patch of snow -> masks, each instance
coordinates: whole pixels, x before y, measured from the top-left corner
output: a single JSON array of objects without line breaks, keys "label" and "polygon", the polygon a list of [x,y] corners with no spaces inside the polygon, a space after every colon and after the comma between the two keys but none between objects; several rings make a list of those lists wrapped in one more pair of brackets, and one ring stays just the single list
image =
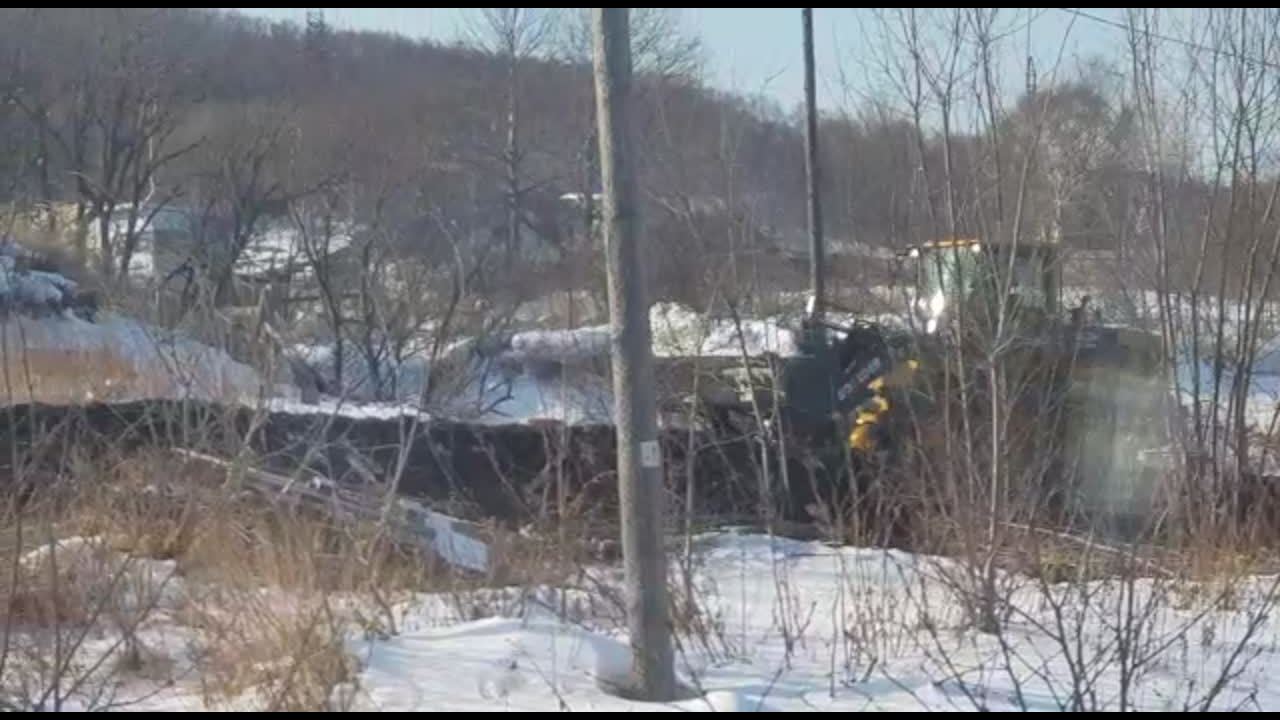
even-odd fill
[{"label": "patch of snow", "polygon": [[[798,324],[785,317],[761,318],[744,318],[738,323],[726,318],[709,318],[677,303],[656,303],[650,309],[650,322],[654,355],[658,357],[709,356],[739,356],[744,343],[748,355],[775,354],[785,356],[797,353],[797,333],[789,325]],[[596,358],[607,358],[610,348],[611,330],[609,325],[593,325],[570,329],[524,331],[513,335],[506,357],[517,362],[573,362]]]},{"label": "patch of snow", "polygon": [[550,330],[539,330],[516,333],[511,339],[508,355],[511,359],[522,362],[539,361],[573,362],[585,359],[607,356],[610,349],[610,329],[606,324],[572,329]]},{"label": "patch of snow", "polygon": [[[341,385],[338,381],[334,357],[336,350],[331,343],[294,344],[290,349],[291,354],[308,368],[324,386],[325,394],[344,398],[352,402],[367,403],[385,402],[394,397],[402,404],[411,404],[421,398],[429,367],[429,348],[407,348],[401,358],[383,357],[378,360],[376,381],[371,372],[369,362],[358,346],[348,344],[343,350]],[[437,362],[439,366],[467,365],[474,341],[467,337],[450,342],[441,348]]]},{"label": "patch of snow", "polygon": [[615,682],[629,669],[629,650],[616,639],[559,624],[554,621],[493,618],[454,626],[410,632],[373,646],[365,656],[358,685],[363,689],[356,709],[392,712],[422,711],[527,710],[557,709],[556,695],[572,710],[604,710],[632,704],[614,699],[603,691],[600,685]]},{"label": "patch of snow", "polygon": [[157,269],[155,258],[155,254],[149,250],[138,250],[130,257],[129,272],[131,277],[151,278],[155,276]]},{"label": "patch of snow", "polygon": [[431,546],[438,556],[453,566],[480,572],[489,570],[489,547],[483,542],[458,530],[459,520],[431,510],[420,503],[402,498],[400,505],[405,508],[408,519],[420,529],[429,532],[431,539]]},{"label": "patch of snow", "polygon": [[[948,577],[961,570],[953,560],[895,551],[831,546],[744,533],[724,533],[695,537],[694,591],[709,626],[706,636],[681,635],[675,667],[687,698],[667,704],[644,703],[618,696],[631,667],[630,651],[617,608],[607,601],[595,608],[577,603],[582,591],[547,588],[505,588],[415,596],[390,608],[397,619],[395,635],[369,634],[353,626],[346,647],[359,664],[356,676],[334,688],[331,696],[364,711],[832,711],[1071,710],[1073,673],[1054,634],[1063,622],[1072,651],[1081,653],[1090,702],[1119,710],[1121,681],[1116,632],[1141,632],[1134,640],[1148,657],[1124,680],[1130,709],[1167,711],[1195,705],[1223,679],[1214,707],[1268,710],[1280,707],[1280,690],[1269,680],[1280,667],[1280,622],[1265,613],[1255,626],[1247,612],[1267,612],[1273,577],[1242,578],[1233,588],[1233,609],[1214,605],[1214,594],[1180,581],[1178,592],[1154,579],[1048,586],[1009,575],[1011,612],[1002,639],[974,631]],[[200,667],[194,656],[180,660],[183,681],[133,680],[121,695],[140,700],[130,710],[217,710],[202,699]],[[180,659],[199,631],[176,624],[176,616],[166,623],[150,624],[137,634],[143,645]],[[587,568],[593,587],[617,587],[619,569]],[[1144,607],[1140,630],[1117,626],[1126,604]],[[257,710],[268,699],[250,691],[226,706]],[[89,651],[103,654],[115,639],[109,631],[86,642]],[[360,597],[332,597],[335,609],[360,606]],[[493,608],[500,614],[476,620],[479,608]],[[1087,613],[1075,604],[1083,597],[1093,604]],[[286,606],[298,600],[280,595]]]},{"label": "patch of snow", "polygon": [[[270,223],[252,238],[237,261],[237,269],[243,272],[259,272],[290,267],[305,261],[307,257],[305,239],[292,221],[279,220]],[[318,246],[310,249],[317,252],[324,251],[333,254],[352,246],[355,227],[351,222],[340,222],[333,227],[332,233],[323,247]]]},{"label": "patch of snow", "polygon": [[705,707],[701,709],[711,712],[775,712],[779,711],[769,701],[767,688],[747,688],[720,689],[710,690],[706,692],[704,697]]},{"label": "patch of snow", "polygon": [[1256,354],[1253,370],[1256,375],[1280,376],[1280,334],[1261,345]]},{"label": "patch of snow", "polygon": [[[612,393],[608,379],[587,371],[572,372],[566,379],[558,376],[537,377],[529,373],[522,373],[514,377],[493,379],[485,386],[479,399],[462,399],[454,405],[456,415],[481,423],[493,425],[548,421],[570,424],[595,424],[611,422],[613,406]],[[474,414],[476,408],[480,413]]]},{"label": "patch of snow", "polygon": [[185,593],[184,581],[178,576],[176,561],[130,557],[111,548],[106,539],[98,537],[72,536],[43,544],[23,554],[19,562],[30,578],[46,578],[56,568],[62,585],[90,595],[95,603],[103,601],[109,594],[117,604],[116,610],[130,612],[148,612],[153,608],[174,608],[180,603]]},{"label": "patch of snow", "polygon": [[361,419],[371,419],[390,420],[402,418],[411,419],[416,417],[424,421],[431,419],[429,415],[414,405],[399,403],[375,403],[348,401],[331,398],[323,398],[314,403],[305,403],[296,399],[282,398],[271,398],[265,402],[265,409],[272,412],[297,415],[317,415]]},{"label": "patch of snow", "polygon": [[724,318],[709,318],[677,303],[658,303],[651,308],[650,317],[655,357],[704,356],[741,356],[744,345],[747,355],[754,356],[768,354],[791,356],[798,352],[798,339],[796,331],[782,318],[742,318],[740,322]]},{"label": "patch of snow", "polygon": [[476,371],[468,387],[456,396],[439,402],[428,411],[413,403],[399,402],[370,402],[353,397],[345,399],[324,397],[311,404],[294,399],[272,398],[266,401],[265,410],[296,415],[317,415],[359,419],[389,420],[418,418],[422,421],[451,420],[491,425],[521,424],[530,422],[549,421],[571,424],[595,424],[612,422],[612,394],[606,378],[586,372],[574,373],[567,382],[557,376],[538,377],[530,373],[520,372],[509,376]]},{"label": "patch of snow", "polygon": [[[1008,624],[1006,652],[996,638],[973,631],[942,573],[957,569],[946,559],[882,550],[844,548],[751,535],[701,537],[697,584],[700,605],[715,621],[712,655],[686,637],[676,663],[682,684],[699,691],[693,698],[658,706],[620,698],[612,691],[630,667],[625,633],[609,627],[559,621],[550,608],[536,605],[517,617],[438,621],[438,605],[425,598],[418,605],[424,615],[406,614],[401,635],[354,648],[363,661],[358,708],[398,711],[555,710],[791,711],[1056,710],[1071,691],[1071,672],[1050,632],[1055,625],[1035,582],[1027,582],[1011,596],[1019,611]],[[1140,710],[1171,710],[1204,693],[1248,628],[1238,614],[1183,608],[1143,579],[1135,590],[1141,603],[1152,597],[1159,607],[1148,631],[1170,633],[1168,652],[1131,680],[1129,699]],[[1280,629],[1268,619],[1265,632],[1218,698],[1221,708],[1244,702],[1264,710],[1280,706],[1280,693],[1267,680],[1280,661],[1274,642]],[[1116,585],[1100,584],[1092,598],[1105,604],[1080,629],[1091,673],[1098,673],[1098,702],[1115,710],[1118,702],[1119,670],[1104,608],[1123,594]],[[1068,607],[1080,588],[1052,588]],[[1254,598],[1268,579],[1243,592]],[[1173,642],[1173,632],[1185,632],[1186,642]]]},{"label": "patch of snow", "polygon": [[[33,399],[49,402],[59,401],[130,400],[162,398],[255,401],[267,388],[255,370],[234,360],[222,351],[168,331],[150,327],[130,318],[111,314],[91,323],[69,313],[38,317],[17,315],[0,324],[0,336],[6,356],[2,359],[38,377],[57,371],[56,390],[67,397]],[[26,397],[15,397],[14,401],[23,402]]]},{"label": "patch of snow", "polygon": [[[1265,367],[1260,370],[1255,367],[1249,378],[1249,390],[1245,396],[1245,421],[1256,431],[1268,431],[1277,419],[1280,408],[1280,373],[1272,373]],[[1200,360],[1198,376],[1194,371],[1196,367],[1187,357],[1179,363],[1176,376],[1181,401],[1184,407],[1191,407],[1198,402],[1203,412],[1211,410],[1214,403],[1215,369],[1211,360]],[[1230,366],[1222,368],[1217,400],[1220,416],[1223,421],[1227,420],[1236,369]]]}]

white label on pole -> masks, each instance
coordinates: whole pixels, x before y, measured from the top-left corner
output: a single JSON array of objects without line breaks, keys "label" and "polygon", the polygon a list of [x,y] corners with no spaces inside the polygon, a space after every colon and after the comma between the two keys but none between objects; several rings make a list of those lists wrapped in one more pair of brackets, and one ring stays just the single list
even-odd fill
[{"label": "white label on pole", "polygon": [[643,441],[640,444],[641,465],[646,468],[657,468],[661,467],[661,455],[659,443],[655,440]]}]

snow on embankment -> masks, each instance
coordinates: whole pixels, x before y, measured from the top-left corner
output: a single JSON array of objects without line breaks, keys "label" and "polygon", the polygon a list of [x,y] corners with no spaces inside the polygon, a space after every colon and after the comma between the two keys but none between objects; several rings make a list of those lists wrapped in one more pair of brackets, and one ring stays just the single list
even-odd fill
[{"label": "snow on embankment", "polygon": [[[541,329],[515,333],[495,359],[502,371],[482,381],[481,404],[486,409],[476,420],[489,423],[526,422],[533,420],[554,420],[573,424],[606,423],[611,420],[613,401],[607,373],[612,330],[605,324],[568,329]],[[739,357],[744,348],[749,355],[767,354],[790,355],[797,353],[797,334],[778,319],[744,319],[739,323],[728,319],[708,318],[677,304],[662,303],[654,305],[650,314],[654,355],[659,358],[701,357]]]},{"label": "snow on embankment", "polygon": [[[773,354],[787,356],[796,354],[798,335],[782,318],[744,318],[739,322],[726,318],[709,318],[677,303],[657,303],[649,310],[653,352],[656,357],[713,356],[738,357],[745,346],[748,355]],[[512,360],[570,362],[607,357],[610,347],[610,329],[607,324],[570,329],[525,331],[513,335],[506,356]]]},{"label": "snow on embankment", "polygon": [[77,283],[59,274],[26,267],[29,257],[19,246],[0,242],[0,404],[35,402],[58,404],[149,399],[195,399],[252,402],[263,387],[263,381],[253,369],[235,361],[224,352],[170,332],[147,326],[134,319],[110,314],[97,318],[90,301],[80,294]]},{"label": "snow on embankment", "polygon": [[[607,324],[564,329],[544,328],[517,332],[481,351],[472,339],[461,339],[450,345],[440,361],[450,367],[449,397],[435,397],[429,415],[495,425],[549,420],[574,424],[610,423],[613,403],[608,374],[611,331]],[[676,303],[654,304],[650,315],[654,353],[657,358],[704,357],[739,357],[744,347],[750,356],[771,353],[785,356],[797,353],[797,334],[788,318],[742,319],[708,318]],[[294,354],[329,386],[325,393],[343,400],[327,399],[312,405],[276,402],[273,409],[298,413],[315,412],[364,417],[396,417],[416,414],[428,365],[424,357],[414,356],[397,365],[387,365],[379,370],[382,383],[394,378],[395,400],[372,402],[374,384],[363,358],[353,351],[344,356],[341,388],[334,377],[333,349],[320,345],[299,345]]]},{"label": "snow on embankment", "polygon": [[224,352],[180,336],[146,326],[130,318],[109,315],[95,323],[67,314],[39,317],[11,315],[0,322],[0,357],[6,377],[0,391],[0,403],[40,402],[62,404],[102,401],[123,401],[147,399],[191,399],[254,402],[264,384],[254,369],[233,360]]},{"label": "snow on embankment", "polygon": [[678,304],[661,303],[653,306],[650,313],[654,353],[657,357],[703,356],[720,356],[739,357],[744,349],[748,355],[776,354],[782,356],[795,355],[798,351],[798,334],[791,326],[799,323],[776,317],[764,318],[742,318],[738,321],[728,318],[708,318]]}]

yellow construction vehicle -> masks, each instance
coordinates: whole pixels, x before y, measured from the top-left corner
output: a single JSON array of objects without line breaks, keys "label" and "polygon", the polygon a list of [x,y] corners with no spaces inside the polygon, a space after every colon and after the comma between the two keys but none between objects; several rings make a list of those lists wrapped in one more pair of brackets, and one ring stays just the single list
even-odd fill
[{"label": "yellow construction vehicle", "polygon": [[[1114,504],[1116,488],[1134,489],[1142,450],[1161,446],[1159,414],[1165,410],[1159,367],[1160,338],[1152,333],[1103,324],[1083,300],[1064,310],[1061,255],[1058,246],[1034,243],[1000,244],[961,237],[907,247],[897,258],[909,310],[898,324],[859,322],[847,327],[812,318],[806,322],[798,356],[769,359],[747,370],[753,401],[740,397],[741,413],[767,411],[774,431],[788,435],[792,451],[805,450],[834,466],[873,458],[879,473],[916,438],[957,429],[940,426],[967,414],[978,444],[1001,443],[1000,456],[1053,469],[1039,473],[1052,492],[1083,495]],[[1003,422],[1018,431],[986,438],[992,411],[1010,414]],[[991,401],[992,387],[1002,394],[997,411]]]}]

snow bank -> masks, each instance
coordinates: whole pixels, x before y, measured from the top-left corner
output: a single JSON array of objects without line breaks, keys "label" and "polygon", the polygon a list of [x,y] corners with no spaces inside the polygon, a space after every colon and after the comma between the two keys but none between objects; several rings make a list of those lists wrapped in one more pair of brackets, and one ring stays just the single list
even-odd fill
[{"label": "snow bank", "polygon": [[[749,355],[772,353],[785,356],[797,353],[797,334],[793,327],[798,325],[798,319],[783,317],[763,318],[743,318],[740,324],[726,318],[709,318],[677,303],[656,303],[650,309],[650,319],[654,355],[658,357],[707,356],[739,356],[743,342]],[[549,361],[570,362],[607,357],[610,350],[611,329],[607,324],[570,329],[525,331],[513,335],[506,357],[516,361]]]},{"label": "snow bank", "polygon": [[90,319],[92,313],[76,313],[90,306],[81,298],[77,284],[59,273],[29,269],[36,256],[18,244],[0,240],[0,369],[5,370],[6,386],[0,389],[0,403],[25,402],[73,403],[163,398],[168,399],[253,400],[266,390],[260,377],[250,368],[231,359],[226,353],[175,333],[148,327],[134,319],[113,315]]},{"label": "snow bank", "polygon": [[[401,358],[380,357],[377,364],[377,379],[372,376],[368,359],[357,344],[347,344],[343,349],[341,383],[337,377],[334,345],[330,343],[302,343],[293,345],[289,350],[292,359],[303,364],[325,395],[343,398],[352,403],[385,403],[414,404],[421,398],[431,365],[429,342],[419,338],[418,346],[405,349]],[[436,364],[435,382],[453,383],[459,371],[469,371],[473,382],[482,376],[483,364],[478,361],[474,339],[463,337],[447,343],[440,349]]]},{"label": "snow bank", "polygon": [[[399,636],[352,647],[364,663],[357,683],[357,708],[402,711],[585,711],[822,711],[1057,710],[1070,699],[1072,672],[1050,632],[1057,626],[1035,582],[1027,582],[1011,596],[1019,610],[1009,622],[1005,648],[997,638],[975,632],[963,620],[965,612],[938,574],[956,567],[945,559],[880,550],[843,548],[750,535],[702,538],[696,582],[699,602],[715,625],[707,645],[686,636],[676,661],[682,684],[700,691],[694,698],[659,706],[622,699],[609,691],[630,663],[625,634],[606,626],[557,620],[552,607],[535,604],[523,616],[440,623],[438,604],[424,597],[422,614],[407,613]],[[1226,665],[1248,628],[1241,611],[1211,611],[1161,595],[1143,579],[1134,590],[1140,603],[1155,597],[1147,631],[1152,648],[1168,644],[1129,679],[1129,703],[1140,710],[1177,710],[1203,696]],[[1068,616],[1068,623],[1082,618],[1081,636],[1088,677],[1096,679],[1096,701],[1106,709],[1118,709],[1120,677],[1109,607],[1124,605],[1120,586],[1092,583],[1095,614]],[[1268,680],[1280,666],[1280,626],[1264,618],[1265,629],[1249,644],[1225,682],[1214,707],[1280,708],[1280,691]],[[1242,586],[1241,607],[1249,607],[1268,580]],[[1080,588],[1054,588],[1069,614]]]},{"label": "snow bank", "polygon": [[[607,374],[611,332],[607,324],[568,329],[523,331],[513,334],[497,351],[477,352],[474,343],[464,340],[452,344],[442,361],[461,373],[454,397],[438,398],[430,409],[431,416],[490,424],[521,423],[546,420],[575,424],[609,423],[612,417],[612,392]],[[314,405],[275,401],[271,408],[287,412],[336,414],[351,417],[393,418],[418,413],[412,399],[420,396],[422,379],[426,376],[426,361],[413,357],[399,368],[387,367],[383,373],[397,373],[400,402],[370,403],[368,373],[362,358],[350,351],[344,364],[343,401],[326,400]],[[707,319],[680,305],[664,303],[651,308],[654,354],[659,357],[707,356],[738,357],[741,353],[738,324],[726,319]],[[797,351],[797,336],[785,318],[744,319],[741,325],[742,339],[750,355],[769,353],[789,356]],[[328,382],[333,382],[333,356],[329,346],[297,346],[294,353]]]},{"label": "snow bank", "polygon": [[454,412],[460,417],[469,418],[476,422],[493,425],[539,421],[552,421],[570,424],[594,424],[611,422],[613,405],[612,392],[608,379],[587,371],[572,371],[566,376],[539,377],[529,373],[521,373],[508,378],[496,378],[485,387],[480,401],[461,399],[455,403]]},{"label": "snow bank", "polygon": [[253,369],[233,360],[226,353],[177,334],[146,326],[133,319],[112,315],[93,323],[67,313],[37,317],[18,315],[0,321],[0,362],[8,366],[14,387],[3,402],[25,402],[30,400],[67,403],[153,399],[192,399],[253,402],[268,388]]},{"label": "snow bank", "polygon": [[[1086,702],[1116,711],[1124,681],[1130,710],[1166,711],[1193,707],[1215,690],[1213,709],[1280,709],[1280,690],[1269,680],[1280,667],[1280,623],[1264,612],[1273,577],[1241,578],[1232,588],[1232,605],[1215,604],[1216,590],[1184,581],[1173,587],[1142,578],[1132,584],[1106,581],[1048,586],[1011,576],[1011,613],[1002,638],[975,632],[944,574],[959,570],[949,559],[884,550],[838,547],[746,534],[723,533],[695,538],[694,591],[708,628],[705,635],[681,635],[675,668],[689,699],[658,705],[623,699],[615,692],[630,670],[630,654],[618,609],[599,589],[618,586],[620,569],[586,569],[598,606],[580,602],[584,591],[525,587],[421,595],[394,605],[397,632],[389,636],[352,628],[345,645],[358,664],[355,678],[334,688],[334,695],[364,711],[831,711],[1069,710],[1074,679],[1088,684]],[[133,709],[164,710],[217,709],[203,702],[198,658],[173,682],[136,680],[126,694],[141,700]],[[178,657],[199,631],[181,625],[178,613],[162,625],[143,628],[142,641]],[[1116,632],[1129,633],[1143,659],[1122,678]],[[1119,627],[1126,606],[1142,608],[1141,628]],[[252,711],[269,699],[248,692],[230,705]],[[1061,626],[1078,665],[1076,677],[1054,634]],[[335,597],[334,608],[360,608],[361,597]],[[71,539],[59,550],[72,559],[79,541]],[[90,642],[108,647],[114,638],[109,630]],[[500,615],[476,619],[483,608]],[[1076,605],[1084,597],[1092,604],[1087,611]]]},{"label": "snow bank", "polygon": [[186,589],[183,579],[179,577],[175,561],[130,557],[112,549],[104,538],[73,536],[44,544],[26,552],[20,557],[20,563],[31,582],[52,581],[51,574],[56,567],[59,585],[64,591],[86,594],[88,602],[95,605],[109,600],[116,611],[145,613],[154,610],[175,608],[182,602]]},{"label": "snow bank", "polygon": [[[329,395],[342,397],[354,402],[374,402],[393,394],[402,402],[414,399],[421,395],[428,365],[425,354],[409,355],[399,362],[387,357],[380,358],[377,367],[378,376],[376,381],[371,372],[368,360],[356,344],[344,346],[340,383],[336,372],[335,347],[331,344],[298,344],[290,348],[293,357],[305,365]],[[444,358],[451,354],[446,351]]]},{"label": "snow bank", "polygon": [[650,320],[653,337],[654,355],[661,357],[704,356],[740,356],[744,345],[747,354],[752,356],[770,353],[783,356],[795,355],[798,351],[797,320],[777,317],[769,318],[743,318],[740,323],[725,318],[709,318],[677,303],[658,303],[651,308]]},{"label": "snow bank", "polygon": [[395,420],[417,418],[422,421],[442,419],[490,425],[518,424],[542,421],[562,422],[568,424],[594,424],[612,422],[612,394],[606,378],[581,374],[567,382],[558,377],[540,378],[522,372],[509,377],[499,375],[491,377],[477,373],[474,387],[428,410],[411,403],[389,402],[368,402],[351,399],[323,398],[311,404],[292,399],[274,398],[268,400],[265,407],[270,411],[298,415],[317,415],[359,419]]},{"label": "snow bank", "polygon": [[[242,272],[254,273],[301,264],[306,260],[306,239],[291,220],[268,221],[266,227],[255,234],[238,258],[237,269]],[[327,240],[316,239],[316,247],[310,248],[312,252],[326,251],[330,254],[335,254],[352,246],[356,226],[349,222],[343,221],[335,223]]]},{"label": "snow bank", "polygon": [[415,417],[426,422],[431,416],[414,405],[401,403],[365,403],[329,398],[325,398],[313,403],[306,403],[295,399],[283,398],[271,398],[264,404],[267,411],[296,415],[315,415],[362,419],[392,420],[402,418],[411,419]]},{"label": "snow bank", "polygon": [[610,328],[606,324],[573,329],[527,331],[514,334],[510,342],[510,349],[506,355],[512,360],[525,362],[540,360],[563,362],[572,362],[586,359],[606,356],[610,349]]},{"label": "snow bank", "polygon": [[407,499],[398,499],[399,504],[404,509],[406,519],[431,539],[431,549],[443,560],[453,566],[478,572],[486,572],[489,568],[489,548],[484,542],[463,532],[459,527],[465,527],[466,523],[430,509],[421,503]]},{"label": "snow bank", "polygon": [[527,621],[495,618],[449,627],[427,629],[408,633],[372,647],[365,657],[358,685],[365,690],[358,696],[356,709],[390,712],[435,711],[558,710],[554,697],[559,694],[568,709],[579,710],[614,710],[638,704],[616,700],[601,690],[601,685],[621,680],[630,665],[627,646],[612,638],[561,625],[552,620]]}]

